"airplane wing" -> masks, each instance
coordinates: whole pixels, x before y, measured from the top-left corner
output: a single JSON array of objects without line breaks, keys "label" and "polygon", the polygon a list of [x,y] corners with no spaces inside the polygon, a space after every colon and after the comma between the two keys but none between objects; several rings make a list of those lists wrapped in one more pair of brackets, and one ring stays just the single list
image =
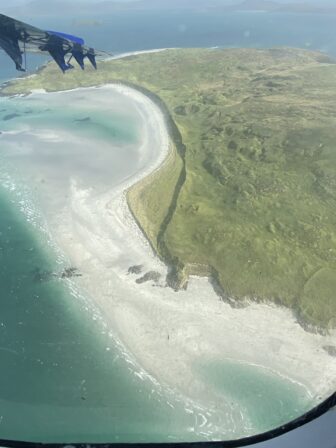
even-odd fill
[{"label": "airplane wing", "polygon": [[[17,70],[21,71],[25,71],[23,64],[23,56],[28,52],[48,52],[63,72],[73,68],[69,61],[73,58],[76,60],[80,67],[84,70],[84,61],[86,57],[89,60],[95,69],[97,69],[96,56],[104,53],[98,52],[92,48],[86,46],[84,40],[79,37],[55,31],[45,31],[7,16],[0,14],[0,46],[14,62]],[[69,55],[69,60],[65,61],[66,55]]]}]

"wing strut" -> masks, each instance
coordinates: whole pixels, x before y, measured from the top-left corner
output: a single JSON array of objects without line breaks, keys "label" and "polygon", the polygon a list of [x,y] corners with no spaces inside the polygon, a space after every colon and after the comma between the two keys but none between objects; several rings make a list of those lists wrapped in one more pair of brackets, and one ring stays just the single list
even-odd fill
[{"label": "wing strut", "polygon": [[60,40],[58,37],[51,35],[49,38],[47,43],[39,47],[41,51],[48,51],[51,56],[57,64],[64,74],[68,70],[73,68],[72,65],[65,62],[65,56],[69,51],[68,49],[64,49]]},{"label": "wing strut", "polygon": [[20,71],[25,71],[25,70],[22,65],[23,64],[22,55],[19,45],[18,40],[17,38],[5,36],[0,36],[0,45],[7,54],[14,62],[17,70]]},{"label": "wing strut", "polygon": [[93,48],[90,48],[87,54],[87,57],[94,68],[97,70],[97,65],[95,57],[95,52]]}]

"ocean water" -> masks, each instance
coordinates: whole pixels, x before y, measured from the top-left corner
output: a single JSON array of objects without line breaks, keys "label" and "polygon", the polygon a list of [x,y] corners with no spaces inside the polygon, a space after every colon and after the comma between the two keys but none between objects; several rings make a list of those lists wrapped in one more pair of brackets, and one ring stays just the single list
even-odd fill
[{"label": "ocean water", "polygon": [[[108,331],[100,314],[72,282],[50,277],[48,281],[40,281],[41,275],[60,272],[68,266],[67,261],[52,243],[37,206],[38,199],[17,173],[13,161],[8,162],[8,149],[0,134],[0,437],[44,441],[137,441],[200,440],[211,436],[211,424],[218,428],[221,421],[220,413],[204,432],[202,410],[196,407],[190,412],[183,401],[151,381],[130,357],[126,356],[118,342]],[[155,14],[119,15],[101,18],[103,26],[86,29],[78,27],[75,34],[82,34],[98,48],[116,52],[149,49],[153,47],[266,46],[287,45],[321,49],[336,55],[336,47],[332,33],[334,18],[326,16],[305,16],[304,20],[293,15],[249,14],[219,15],[171,13],[163,17]],[[288,421],[307,410],[307,397],[301,387],[256,368],[229,363],[200,367],[200,374],[220,397],[225,396],[240,406],[244,415],[248,416],[251,433],[260,432]],[[136,138],[136,125],[127,115],[108,117],[98,110],[89,114],[95,118],[89,122],[73,122],[85,119],[87,115],[76,103],[66,108],[41,101],[0,99],[0,132],[25,132],[26,127],[49,129],[51,121],[54,128],[70,131],[89,138],[130,143]],[[46,27],[73,31],[70,18],[61,23],[49,21]],[[7,79],[14,75],[1,60],[0,78]],[[49,142],[50,148],[58,142]],[[24,151],[24,139],[20,145]]]}]

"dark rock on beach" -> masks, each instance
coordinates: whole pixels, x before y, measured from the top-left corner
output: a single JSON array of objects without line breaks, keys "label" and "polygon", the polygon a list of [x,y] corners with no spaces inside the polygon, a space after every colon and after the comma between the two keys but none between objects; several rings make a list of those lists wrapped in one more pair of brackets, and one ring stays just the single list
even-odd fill
[{"label": "dark rock on beach", "polygon": [[136,281],[137,284],[141,284],[149,281],[153,281],[156,283],[160,280],[161,276],[161,274],[157,272],[154,271],[150,271],[140,278],[139,277]]},{"label": "dark rock on beach", "polygon": [[78,272],[78,269],[74,267],[65,268],[65,269],[59,273],[46,270],[42,270],[38,268],[35,269],[33,273],[33,278],[35,282],[40,283],[49,281],[55,278],[61,279],[65,279],[74,277],[78,277],[82,276],[82,274]]},{"label": "dark rock on beach", "polygon": [[64,279],[65,278],[79,277],[83,275],[79,273],[77,268],[73,267],[69,267],[71,268],[65,268],[62,273],[61,272],[60,278]]},{"label": "dark rock on beach", "polygon": [[138,275],[142,273],[143,267],[143,265],[135,265],[130,267],[129,266],[128,273],[129,274],[134,274]]}]

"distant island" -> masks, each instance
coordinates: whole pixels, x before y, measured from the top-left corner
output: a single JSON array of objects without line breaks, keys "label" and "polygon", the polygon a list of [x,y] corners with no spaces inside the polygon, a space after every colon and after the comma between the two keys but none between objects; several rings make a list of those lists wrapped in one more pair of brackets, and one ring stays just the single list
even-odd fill
[{"label": "distant island", "polygon": [[336,327],[336,190],[336,66],[335,61],[321,53],[295,49],[278,48],[267,50],[243,49],[210,50],[206,49],[169,50],[103,62],[96,73],[88,68],[85,73],[75,70],[63,77],[51,63],[36,76],[16,80],[1,88],[2,95],[24,94],[36,89],[57,91],[116,82],[128,84],[151,97],[164,111],[172,142],[172,149],[162,168],[128,191],[128,202],[134,216],[156,252],[171,268],[166,282],[176,290],[187,285],[189,275],[209,276],[220,296],[235,306],[243,306],[251,301],[272,302],[293,309],[302,326],[323,329]]}]

